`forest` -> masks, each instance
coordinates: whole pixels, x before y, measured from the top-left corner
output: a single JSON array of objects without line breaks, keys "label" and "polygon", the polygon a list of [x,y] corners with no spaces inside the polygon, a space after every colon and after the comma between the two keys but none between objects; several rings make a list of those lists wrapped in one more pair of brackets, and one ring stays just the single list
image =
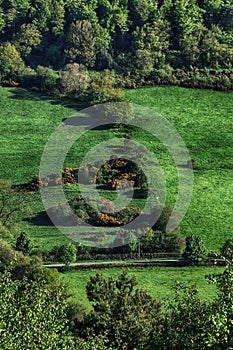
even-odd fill
[{"label": "forest", "polygon": [[[161,83],[199,87],[209,87],[221,89],[232,89],[233,35],[233,2],[229,0],[151,0],[146,2],[141,0],[8,0],[2,0],[0,8],[0,78],[2,82],[41,89],[86,100],[96,100],[95,89],[107,89],[108,100],[121,100],[123,94],[110,91],[112,86],[133,87]],[[94,75],[92,71],[99,71]]]}]

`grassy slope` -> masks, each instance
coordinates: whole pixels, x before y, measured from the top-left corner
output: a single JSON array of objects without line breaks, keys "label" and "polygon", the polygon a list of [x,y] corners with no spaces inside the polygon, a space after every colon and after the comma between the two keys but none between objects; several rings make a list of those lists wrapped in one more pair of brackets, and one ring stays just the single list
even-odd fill
[{"label": "grassy slope", "polygon": [[[194,192],[192,202],[188,212],[182,223],[182,230],[184,234],[195,233],[201,235],[209,249],[216,249],[220,247],[226,238],[232,235],[233,220],[231,214],[233,202],[233,160],[232,156],[233,126],[233,113],[232,92],[218,92],[203,90],[184,89],[176,87],[153,87],[127,91],[127,95],[134,102],[153,108],[173,123],[185,141],[192,157],[196,163]],[[81,107],[72,105],[67,102],[46,97],[39,94],[28,92],[22,89],[6,88],[0,88],[1,123],[0,128],[1,135],[0,148],[0,177],[9,179],[14,183],[23,183],[31,179],[34,174],[38,173],[40,158],[46,141],[51,133],[63,118],[76,114]],[[66,240],[54,227],[30,225],[24,221],[22,229],[29,231],[34,238],[36,244],[49,248]],[[67,166],[77,166],[76,161],[81,160],[90,145],[83,142],[73,146],[67,160]],[[100,129],[91,133],[89,140],[93,145],[98,144],[103,137],[106,139],[112,136],[110,131],[104,134]],[[174,202],[174,196],[176,185],[174,169],[167,173],[171,186],[170,202]],[[150,135],[136,134],[137,140],[152,150],[157,148],[150,143]],[[37,213],[43,209],[39,194],[34,194],[33,212]],[[160,151],[159,157],[166,159],[167,155]]]},{"label": "grassy slope", "polygon": [[[208,283],[204,276],[215,273],[219,273],[224,269],[222,268],[208,267],[210,268],[202,267],[169,268],[153,267],[142,268],[136,267],[138,268],[129,268],[128,271],[130,275],[135,275],[138,283],[138,286],[146,289],[154,296],[159,299],[172,299],[174,296],[174,288],[177,281],[189,286],[196,286],[200,293],[201,299],[209,300],[213,298],[216,292],[216,289],[214,285]],[[96,273],[96,270],[85,270],[68,272],[61,275],[64,282],[68,283],[69,289],[73,295],[72,298],[78,302],[83,303],[88,308],[90,308],[90,304],[85,293],[85,287],[90,277]],[[98,270],[106,277],[111,275],[115,278],[121,273],[122,269],[113,268],[108,270],[104,269]]]},{"label": "grassy slope", "polygon": [[[62,104],[58,104],[57,101],[36,93],[30,93],[23,89],[5,88],[0,87],[0,100],[1,120],[0,131],[1,135],[0,146],[0,178],[8,179],[14,183],[24,183],[30,180],[34,174],[38,174],[41,155],[46,141],[56,126],[60,124],[63,118],[75,114],[76,108],[65,108]],[[59,231],[50,227],[30,226],[23,222],[22,229],[29,231],[35,239],[35,244],[51,247],[58,241],[67,240],[62,237]],[[39,193],[35,193],[32,209],[35,214],[43,209]]]},{"label": "grassy slope", "polygon": [[233,159],[232,154],[233,132],[233,92],[220,92],[205,90],[186,89],[175,87],[153,87],[127,91],[127,95],[134,102],[152,108],[170,121],[176,128],[186,143],[192,159],[194,159],[196,167],[195,174],[195,181],[192,201],[188,212],[181,225],[183,234],[188,234],[193,233],[201,235],[209,249],[215,249],[219,248],[227,237],[232,236],[233,219],[232,215],[233,197]]}]

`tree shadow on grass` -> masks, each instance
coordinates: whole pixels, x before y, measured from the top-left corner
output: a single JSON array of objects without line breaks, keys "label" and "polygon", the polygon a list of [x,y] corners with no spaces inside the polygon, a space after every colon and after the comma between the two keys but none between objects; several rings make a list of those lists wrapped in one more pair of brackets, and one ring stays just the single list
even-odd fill
[{"label": "tree shadow on grass", "polygon": [[[42,211],[32,218],[25,218],[24,221],[25,221],[32,225],[37,226],[51,226],[49,227],[55,226],[55,225],[51,220],[49,216],[46,211]],[[53,217],[54,217],[56,221],[56,225],[62,226],[75,226],[77,225],[77,221],[75,218],[71,217],[67,219],[67,217],[58,216],[55,218],[53,213]]]},{"label": "tree shadow on grass", "polygon": [[12,96],[9,98],[18,100],[39,101],[47,101],[51,103],[53,105],[61,105],[67,108],[72,108],[77,109],[77,111],[85,108],[89,106],[86,102],[82,102],[71,99],[61,97],[53,96],[46,95],[45,93],[37,91],[30,90],[25,88],[18,87],[16,88],[10,88],[10,93],[11,91]]},{"label": "tree shadow on grass", "polygon": [[39,226],[54,226],[53,222],[50,219],[46,211],[42,211],[37,214],[37,215],[32,218],[25,218],[24,220],[32,225]]}]

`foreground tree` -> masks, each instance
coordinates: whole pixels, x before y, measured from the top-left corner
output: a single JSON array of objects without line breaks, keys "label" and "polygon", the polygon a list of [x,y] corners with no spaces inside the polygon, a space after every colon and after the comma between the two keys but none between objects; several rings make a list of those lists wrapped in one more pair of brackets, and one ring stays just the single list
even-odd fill
[{"label": "foreground tree", "polygon": [[145,349],[150,335],[151,331],[159,328],[161,305],[151,296],[146,291],[139,289],[135,289],[136,282],[134,277],[129,277],[127,272],[123,272],[115,281],[111,276],[107,281],[102,275],[98,274],[90,279],[86,287],[88,299],[93,303],[93,311],[86,317],[84,322],[85,326],[84,335],[87,337],[92,334],[105,336],[108,340],[108,346],[112,346],[115,349]]},{"label": "foreground tree", "polygon": [[209,348],[213,349],[228,350],[232,349],[233,345],[233,271],[232,267],[227,267],[225,271],[221,274],[215,274],[208,277],[210,282],[214,283],[217,287],[217,292],[218,296],[214,301],[212,305],[212,314],[207,326],[207,330],[209,331],[209,336],[207,342]]},{"label": "foreground tree", "polygon": [[25,279],[12,281],[10,273],[6,272],[0,277],[0,335],[0,348],[3,350],[26,350],[37,350],[74,349],[72,340],[68,336],[66,324],[67,323],[65,310],[67,306],[66,295],[62,286],[58,288],[48,288],[47,283],[39,283],[36,281],[29,281],[26,277]]},{"label": "foreground tree", "polygon": [[206,326],[211,314],[211,307],[206,303],[201,301],[198,295],[198,291],[192,287],[187,287],[177,284],[176,289],[176,295],[174,300],[165,304],[161,322],[161,332],[159,333],[153,331],[153,335],[151,338],[151,343],[150,350],[154,350],[158,349],[163,350],[176,350],[180,349],[185,350],[194,350],[198,349],[202,350],[206,350],[205,337],[208,332]]}]

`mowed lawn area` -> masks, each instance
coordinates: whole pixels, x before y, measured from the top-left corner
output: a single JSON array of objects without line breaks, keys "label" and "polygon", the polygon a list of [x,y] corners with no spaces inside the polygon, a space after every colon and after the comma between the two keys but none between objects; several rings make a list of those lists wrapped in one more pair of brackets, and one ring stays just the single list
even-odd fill
[{"label": "mowed lawn area", "polygon": [[[128,268],[127,270],[130,276],[135,276],[138,283],[137,287],[146,289],[152,295],[161,300],[169,301],[173,299],[175,295],[175,287],[177,282],[189,287],[194,286],[199,292],[199,297],[203,300],[211,300],[216,294],[216,288],[214,284],[209,284],[205,276],[216,273],[221,273],[224,268],[216,267],[191,267],[175,268],[153,267],[140,268],[140,267]],[[90,310],[91,305],[86,296],[86,285],[91,276],[95,275],[97,271],[103,274],[106,279],[111,275],[115,280],[123,270],[122,268],[110,268],[112,269],[88,270],[83,270],[67,272],[61,274],[62,281],[68,284],[72,299],[83,304]]]},{"label": "mowed lawn area", "polygon": [[[176,87],[153,87],[126,91],[126,96],[136,103],[152,108],[170,121],[176,128],[186,143],[192,159],[195,161],[195,180],[192,201],[186,216],[181,225],[181,232],[185,235],[193,233],[202,237],[208,249],[217,250],[228,237],[232,236],[233,220],[232,212],[233,204],[233,159],[232,155],[233,135],[233,92],[219,92],[215,91],[187,89]],[[77,114],[83,106],[68,101],[45,96],[19,88],[6,88],[0,87],[1,122],[0,127],[1,138],[0,143],[0,177],[9,180],[15,184],[20,184],[28,181],[39,172],[40,159],[45,145],[50,135],[63,119]],[[54,245],[64,243],[67,239],[54,227],[23,221],[22,230],[29,232],[36,245],[41,245],[46,249],[51,249]],[[87,137],[87,142],[76,143],[68,155],[65,166],[77,166],[91,146],[114,136],[111,130],[93,130]],[[156,154],[159,160],[166,165],[166,160],[170,157],[155,143],[151,143],[150,134],[136,132],[135,138]],[[175,167],[167,167],[166,173],[168,184],[168,204],[174,204],[177,187]],[[33,193],[32,198],[32,218],[44,209],[38,193]]]}]

